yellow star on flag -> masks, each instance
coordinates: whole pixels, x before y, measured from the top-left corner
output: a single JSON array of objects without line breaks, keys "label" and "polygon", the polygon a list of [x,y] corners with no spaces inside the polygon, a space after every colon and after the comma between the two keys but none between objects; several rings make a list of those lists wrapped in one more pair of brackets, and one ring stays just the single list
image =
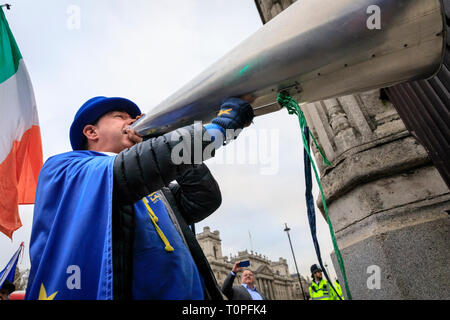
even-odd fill
[{"label": "yellow star on flag", "polygon": [[54,300],[55,296],[57,295],[58,291],[47,297],[47,294],[44,286],[42,282],[39,294],[39,296],[38,300]]},{"label": "yellow star on flag", "polygon": [[224,110],[223,109],[221,110],[220,111],[218,115],[219,116],[221,116],[223,114],[229,114],[230,111],[232,111],[232,108]]}]

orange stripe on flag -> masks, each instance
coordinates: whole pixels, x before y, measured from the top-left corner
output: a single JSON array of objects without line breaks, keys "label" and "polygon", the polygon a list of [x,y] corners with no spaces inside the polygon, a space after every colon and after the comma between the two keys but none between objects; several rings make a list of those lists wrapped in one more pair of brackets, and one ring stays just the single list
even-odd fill
[{"label": "orange stripe on flag", "polygon": [[21,141],[14,141],[13,146],[7,157],[0,165],[0,231],[12,239],[12,233],[22,226],[18,210],[18,204],[33,204],[34,200],[38,177],[41,168],[43,163],[41,135],[39,126],[33,126],[23,134]]}]

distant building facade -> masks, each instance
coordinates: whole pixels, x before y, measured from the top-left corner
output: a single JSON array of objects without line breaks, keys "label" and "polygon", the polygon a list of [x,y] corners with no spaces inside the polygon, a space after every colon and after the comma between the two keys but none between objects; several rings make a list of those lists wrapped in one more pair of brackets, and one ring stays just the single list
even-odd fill
[{"label": "distant building facade", "polygon": [[[222,286],[225,279],[230,272],[235,262],[243,260],[250,260],[250,265],[249,269],[254,273],[256,280],[256,285],[270,300],[294,300],[303,299],[300,289],[297,276],[291,277],[288,269],[287,260],[280,257],[278,261],[272,262],[264,256],[255,252],[246,250],[238,252],[236,256],[223,256],[220,235],[219,231],[211,232],[210,228],[206,226],[201,233],[196,234],[197,239],[209,262],[219,285]],[[235,285],[241,284],[241,273],[239,273],[235,280]],[[302,283],[304,288],[308,288],[309,285],[306,279],[302,277]]]},{"label": "distant building facade", "polygon": [[302,300],[303,298],[303,293],[308,300],[309,298],[309,286],[311,285],[311,281],[302,276],[301,277],[302,288],[300,288],[299,279],[297,273],[295,273],[290,275],[291,277],[294,281],[294,299],[297,300]]},{"label": "distant building facade", "polygon": [[14,283],[16,288],[16,291],[25,291],[27,286],[29,274],[30,269],[25,269],[23,270],[18,267],[17,266],[14,279]]}]

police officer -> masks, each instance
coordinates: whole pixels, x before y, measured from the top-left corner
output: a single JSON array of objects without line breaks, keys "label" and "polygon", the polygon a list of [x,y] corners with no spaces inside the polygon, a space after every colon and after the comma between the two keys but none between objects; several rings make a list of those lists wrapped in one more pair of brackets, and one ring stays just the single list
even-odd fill
[{"label": "police officer", "polygon": [[327,282],[327,280],[323,278],[322,271],[316,264],[311,266],[311,272],[313,280],[311,285],[309,286],[310,300],[331,300],[340,299],[336,295],[334,291],[331,287]]}]

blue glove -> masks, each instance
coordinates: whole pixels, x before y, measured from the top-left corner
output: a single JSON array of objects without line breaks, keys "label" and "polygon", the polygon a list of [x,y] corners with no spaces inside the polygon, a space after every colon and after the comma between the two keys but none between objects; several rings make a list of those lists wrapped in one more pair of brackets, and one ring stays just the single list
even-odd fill
[{"label": "blue glove", "polygon": [[237,98],[228,98],[222,103],[221,109],[216,118],[212,119],[212,123],[217,125],[224,129],[225,132],[228,129],[238,130],[250,125],[254,117],[254,113],[253,109],[249,103],[241,99]]},{"label": "blue glove", "polygon": [[214,143],[214,148],[217,150],[223,144],[225,144],[233,139],[236,139],[241,130],[252,123],[254,115],[253,109],[249,103],[238,98],[227,98],[222,104],[221,109],[217,117],[213,119],[211,123],[204,126],[205,128],[211,136],[211,138]]}]

